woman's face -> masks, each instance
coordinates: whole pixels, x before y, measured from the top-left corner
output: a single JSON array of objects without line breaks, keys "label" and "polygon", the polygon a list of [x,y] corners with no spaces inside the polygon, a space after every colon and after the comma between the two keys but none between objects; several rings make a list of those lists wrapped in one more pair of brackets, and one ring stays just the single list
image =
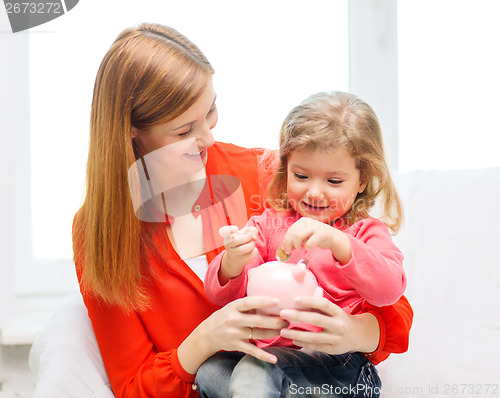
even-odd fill
[{"label": "woman's face", "polygon": [[215,127],[218,119],[218,114],[215,102],[216,96],[211,79],[199,99],[185,112],[173,120],[166,123],[143,130],[132,128],[132,136],[142,157],[153,157],[157,160],[161,157],[163,165],[188,173],[201,168],[206,165],[207,157],[207,149],[214,144],[214,138],[211,130]]}]

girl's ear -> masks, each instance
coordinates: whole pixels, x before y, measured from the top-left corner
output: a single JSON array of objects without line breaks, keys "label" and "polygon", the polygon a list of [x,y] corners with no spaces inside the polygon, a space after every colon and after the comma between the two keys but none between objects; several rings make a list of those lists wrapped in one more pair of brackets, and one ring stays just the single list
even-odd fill
[{"label": "girl's ear", "polygon": [[368,179],[367,178],[363,176],[360,180],[360,183],[358,193],[362,193],[365,190],[368,183]]}]

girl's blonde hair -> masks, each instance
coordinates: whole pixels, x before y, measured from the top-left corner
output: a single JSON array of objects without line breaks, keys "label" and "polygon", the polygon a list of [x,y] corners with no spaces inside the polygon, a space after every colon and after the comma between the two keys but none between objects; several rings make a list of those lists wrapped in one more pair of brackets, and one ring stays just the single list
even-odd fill
[{"label": "girl's blonde hair", "polygon": [[369,217],[369,212],[375,204],[376,200],[381,200],[382,219],[395,235],[403,222],[403,208],[393,182],[385,158],[381,129],[378,119],[370,106],[353,94],[341,92],[324,92],[310,96],[289,112],[282,125],[280,135],[279,164],[277,172],[269,187],[269,205],[275,209],[288,211],[292,209],[287,197],[287,167],[289,155],[294,151],[303,149],[324,150],[346,148],[356,160],[356,166],[360,171],[361,181],[367,183],[365,190],[358,194],[348,213],[343,216],[344,224],[348,226],[361,219]]},{"label": "girl's blonde hair", "polygon": [[127,310],[147,308],[148,299],[140,285],[150,276],[144,259],[146,246],[151,246],[151,234],[144,234],[145,225],[136,218],[132,204],[128,178],[128,168],[139,158],[132,139],[131,128],[144,130],[173,120],[193,105],[209,82],[214,71],[207,59],[197,47],[183,35],[171,28],[154,24],[143,24],[137,27],[124,30],[116,39],[102,61],[95,81],[91,113],[89,153],[87,166],[86,195],[84,202],[76,217],[73,231],[73,247],[76,261],[80,267],[82,288],[109,305],[117,305]]}]

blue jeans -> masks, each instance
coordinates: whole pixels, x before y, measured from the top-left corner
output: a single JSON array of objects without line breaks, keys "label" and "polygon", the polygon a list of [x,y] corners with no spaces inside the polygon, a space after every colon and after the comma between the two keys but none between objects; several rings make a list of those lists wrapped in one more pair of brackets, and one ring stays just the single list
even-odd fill
[{"label": "blue jeans", "polygon": [[317,351],[301,350],[279,347],[274,347],[265,349],[277,356],[278,362],[274,365],[259,360],[251,356],[236,352],[224,352],[216,354],[207,360],[199,369],[196,376],[195,383],[202,398],[240,398],[244,397],[253,398],[345,397],[380,397],[381,383],[376,368],[364,355],[354,352],[341,355],[330,355]]}]

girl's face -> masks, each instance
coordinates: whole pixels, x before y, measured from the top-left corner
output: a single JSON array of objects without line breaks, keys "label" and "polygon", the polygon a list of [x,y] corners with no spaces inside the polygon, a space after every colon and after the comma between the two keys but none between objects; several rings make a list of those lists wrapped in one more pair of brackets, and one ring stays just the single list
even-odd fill
[{"label": "girl's face", "polygon": [[[218,119],[218,114],[215,102],[216,96],[211,79],[201,96],[188,110],[173,120],[166,123],[143,130],[132,128],[132,136],[139,150],[140,155],[144,157],[149,154],[157,158],[160,157],[177,171],[192,172],[196,169],[200,169],[207,164],[207,149],[214,144],[214,138],[211,130],[215,127]],[[151,153],[160,149],[155,155]]]},{"label": "girl's face", "polygon": [[360,172],[355,165],[355,160],[347,150],[342,148],[326,150],[300,150],[292,152],[288,157],[287,174],[287,193],[290,204],[301,216],[309,217],[325,223],[332,223],[349,211],[358,193],[362,193],[367,185],[360,180]]}]

